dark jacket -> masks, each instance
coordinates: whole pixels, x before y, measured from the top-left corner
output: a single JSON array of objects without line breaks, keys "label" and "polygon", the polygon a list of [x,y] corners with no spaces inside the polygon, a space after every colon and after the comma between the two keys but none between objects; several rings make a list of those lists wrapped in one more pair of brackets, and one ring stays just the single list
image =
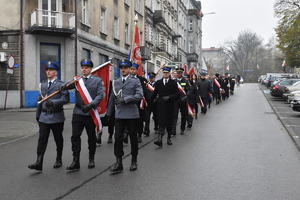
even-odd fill
[{"label": "dark jacket", "polygon": [[208,93],[211,92],[210,85],[210,84],[209,80],[205,79],[204,80],[200,79],[198,81],[198,93],[201,98],[208,98]]}]

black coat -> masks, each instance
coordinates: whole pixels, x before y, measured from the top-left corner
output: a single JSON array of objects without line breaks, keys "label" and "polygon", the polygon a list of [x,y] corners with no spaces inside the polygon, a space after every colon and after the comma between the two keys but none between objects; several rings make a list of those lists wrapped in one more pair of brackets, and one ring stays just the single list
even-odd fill
[{"label": "black coat", "polygon": [[208,93],[211,92],[210,89],[210,84],[209,80],[205,79],[204,80],[200,79],[198,81],[198,93],[200,97],[201,95],[201,98],[208,98]]},{"label": "black coat", "polygon": [[[164,85],[163,80],[162,78],[155,83],[155,88],[151,98],[150,102],[153,102],[155,100],[157,104],[157,108],[158,124],[161,127],[169,127],[173,125],[174,115],[174,105],[175,101],[180,95],[177,84],[174,80],[170,79],[166,85]],[[163,101],[163,97],[164,97],[169,95],[169,99],[167,101]]]}]

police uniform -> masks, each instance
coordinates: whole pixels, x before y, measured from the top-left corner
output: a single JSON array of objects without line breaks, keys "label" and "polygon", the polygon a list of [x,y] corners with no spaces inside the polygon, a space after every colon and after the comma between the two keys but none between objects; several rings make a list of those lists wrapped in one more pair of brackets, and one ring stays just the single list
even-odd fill
[{"label": "police uniform", "polygon": [[[190,93],[191,86],[188,80],[187,81],[184,77],[178,78],[178,76],[175,80],[175,82],[178,82],[187,95],[184,95],[180,93],[180,95],[178,99],[176,99],[174,106],[174,120],[173,124],[172,133],[174,135],[176,135],[176,129],[179,111],[180,111],[181,115],[181,126],[180,124],[181,130],[180,134],[184,134],[187,118],[187,107],[186,105],[187,99]],[[177,74],[182,74],[184,70],[183,68],[178,68],[177,70],[176,68]]]},{"label": "police uniform", "polygon": [[[102,82],[101,78],[90,74],[88,77],[81,76],[84,82],[84,84],[92,100],[89,104],[85,104],[77,88],[76,83],[71,85],[67,87],[61,88],[62,90],[66,89],[68,90],[72,89],[76,89],[75,92],[76,102],[75,106],[73,110],[72,123],[72,137],[71,137],[73,156],[73,161],[71,165],[67,167],[67,170],[75,170],[80,168],[80,164],[79,160],[81,149],[81,135],[85,127],[88,136],[88,140],[89,158],[88,168],[95,168],[94,157],[96,150],[96,140],[97,142],[96,136],[95,125],[92,117],[89,112],[92,109],[96,109],[97,107],[104,97],[104,91]],[[89,59],[83,59],[81,62],[81,67],[88,67],[93,68],[93,62]]]},{"label": "police uniform", "polygon": [[[172,128],[174,122],[174,118],[169,116],[174,116],[174,106],[176,99],[180,96],[177,84],[175,81],[170,78],[166,79],[162,78],[155,83],[155,88],[150,101],[151,102],[155,101],[157,105],[158,129],[158,139],[153,143],[159,146],[162,146],[162,139],[166,129],[168,134],[167,143],[167,144],[171,145],[172,144],[171,140]],[[162,69],[164,73],[169,73],[171,69],[167,67],[166,67]]]},{"label": "police uniform", "polygon": [[[157,111],[157,104],[155,103],[151,103],[150,99],[147,103],[148,103],[145,109],[146,117],[144,132],[145,135],[149,137],[150,129],[151,113],[153,113],[154,127],[155,132],[157,133],[158,129]],[[150,89],[147,88],[145,94],[146,92],[145,96],[151,97],[153,93]],[[150,79],[152,79],[156,77],[156,74],[153,72],[149,72],[151,73],[148,73]],[[153,82],[149,81],[148,80],[148,84],[155,88],[155,79]]]},{"label": "police uniform", "polygon": [[[62,133],[64,125],[65,117],[63,109],[63,105],[69,102],[69,91],[64,91],[55,95],[46,101],[45,101],[38,105],[36,113],[36,118],[39,124],[39,136],[37,149],[37,153],[38,157],[37,162],[28,166],[31,169],[42,170],[43,158],[47,145],[50,132],[52,130],[54,138],[56,145],[57,154],[56,161],[53,168],[58,168],[62,166],[63,137]],[[43,81],[40,85],[40,94],[39,99],[41,99],[57,91],[57,90],[64,82],[55,78],[53,80]],[[53,62],[49,61],[46,65],[46,69],[53,69],[59,72],[59,66]]]},{"label": "police uniform", "polygon": [[[109,99],[109,103],[107,109],[107,115],[111,116],[113,112],[113,109],[115,109],[115,133],[114,154],[116,157],[117,163],[111,168],[110,172],[115,173],[122,172],[123,168],[122,159],[123,154],[124,156],[123,143],[123,134],[126,127],[128,128],[129,135],[130,137],[131,147],[132,163],[131,161],[130,171],[137,170],[138,141],[137,143],[137,122],[139,117],[139,110],[136,104],[141,101],[143,97],[143,90],[140,82],[138,78],[130,75],[130,72],[126,77],[122,77],[114,80],[112,89],[113,91]],[[120,61],[119,66],[121,68],[130,68],[132,64],[129,60],[125,59]]]}]

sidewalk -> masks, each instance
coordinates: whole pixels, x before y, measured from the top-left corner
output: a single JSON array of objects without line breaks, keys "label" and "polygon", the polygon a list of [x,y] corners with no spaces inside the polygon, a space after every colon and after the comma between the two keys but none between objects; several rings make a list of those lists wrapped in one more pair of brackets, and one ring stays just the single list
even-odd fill
[{"label": "sidewalk", "polygon": [[[37,123],[27,121],[23,121],[26,116],[26,112],[31,112],[35,114],[36,110],[36,108],[15,108],[17,109],[13,109],[1,110],[0,113],[0,146],[3,145],[8,144],[15,141],[26,138],[35,134],[38,133],[39,128]],[[65,110],[70,110],[74,108],[74,104],[73,103],[71,104],[66,104],[64,107]],[[8,114],[13,114],[15,120],[13,121],[9,120],[9,122],[6,118],[7,113]],[[34,117],[33,120],[35,119]]]}]

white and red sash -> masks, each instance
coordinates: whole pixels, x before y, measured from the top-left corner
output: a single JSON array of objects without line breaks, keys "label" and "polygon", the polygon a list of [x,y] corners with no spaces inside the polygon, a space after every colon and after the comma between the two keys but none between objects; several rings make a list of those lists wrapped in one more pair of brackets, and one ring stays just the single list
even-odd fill
[{"label": "white and red sash", "polygon": [[219,87],[217,88],[221,88],[220,84],[219,83],[216,79],[214,79],[214,83]]},{"label": "white and red sash", "polygon": [[[93,99],[91,97],[84,83],[82,78],[77,81],[76,83],[76,87],[84,103],[84,104],[88,104],[92,102]],[[91,116],[96,127],[96,129],[97,133],[101,132],[102,128],[101,119],[100,121],[100,116],[97,109],[91,109],[89,112]],[[78,79],[79,77],[80,76],[75,76],[74,79]]]},{"label": "white and red sash", "polygon": [[[194,117],[195,115],[194,109],[193,108],[188,101],[187,99],[187,108],[188,114]],[[178,82],[177,81],[178,88],[180,92],[181,93],[186,96],[186,93]]]},{"label": "white and red sash", "polygon": [[204,104],[201,97],[199,95],[200,107],[204,107]]}]

